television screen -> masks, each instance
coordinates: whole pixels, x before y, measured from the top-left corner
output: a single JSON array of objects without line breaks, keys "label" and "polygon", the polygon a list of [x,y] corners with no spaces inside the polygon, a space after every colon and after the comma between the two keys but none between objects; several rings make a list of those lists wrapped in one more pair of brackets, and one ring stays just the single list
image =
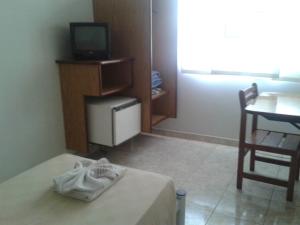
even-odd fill
[{"label": "television screen", "polygon": [[111,54],[110,49],[110,29],[108,23],[91,23],[70,23],[70,30],[71,44],[73,56],[77,59],[88,60],[94,60],[109,59]]},{"label": "television screen", "polygon": [[107,44],[106,35],[106,29],[105,27],[97,26],[79,26],[75,28],[75,40],[76,48],[79,50],[98,50],[102,51],[106,50],[107,47],[106,42]]}]

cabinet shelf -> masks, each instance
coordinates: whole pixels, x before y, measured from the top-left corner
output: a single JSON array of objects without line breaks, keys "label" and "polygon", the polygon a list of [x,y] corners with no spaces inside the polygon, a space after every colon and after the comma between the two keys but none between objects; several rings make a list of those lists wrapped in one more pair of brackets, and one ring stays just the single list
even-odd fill
[{"label": "cabinet shelf", "polygon": [[62,64],[76,64],[93,65],[103,65],[116,64],[130,62],[134,61],[134,58],[130,57],[125,57],[121,58],[118,58],[106,60],[80,60],[69,58],[71,59],[62,59],[56,60],[57,63]]},{"label": "cabinet shelf", "polygon": [[117,84],[113,85],[107,85],[103,87],[102,86],[102,91],[101,96],[105,96],[120,92],[125,90],[129,88],[131,86],[128,84]]},{"label": "cabinet shelf", "polygon": [[156,125],[157,124],[166,119],[167,119],[167,116],[163,115],[153,114],[152,117],[152,126]]},{"label": "cabinet shelf", "polygon": [[86,99],[90,97],[97,98],[110,95],[121,92],[133,87],[133,58],[128,57],[126,58],[114,58],[116,59],[97,61],[98,60],[90,61],[69,59],[65,60],[56,60],[59,66],[62,98],[65,129],[66,147],[69,149],[77,150],[83,153],[88,153],[88,139],[86,107]]},{"label": "cabinet shelf", "polygon": [[167,94],[167,92],[163,90],[163,91],[160,92],[160,93],[152,95],[152,100],[154,100],[158,99],[163,96]]}]

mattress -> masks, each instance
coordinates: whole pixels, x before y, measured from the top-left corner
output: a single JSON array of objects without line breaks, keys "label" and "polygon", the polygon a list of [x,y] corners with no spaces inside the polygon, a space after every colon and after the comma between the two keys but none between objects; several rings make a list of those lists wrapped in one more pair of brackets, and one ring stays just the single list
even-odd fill
[{"label": "mattress", "polygon": [[59,195],[53,191],[53,187],[52,178],[63,173],[73,167],[74,163],[81,158],[80,157],[68,154],[64,154],[47,161],[8,180],[0,185],[0,223],[7,225],[114,225],[175,225],[176,198],[173,181],[168,177],[157,174],[139,170],[128,168],[124,177],[95,200],[91,202],[84,202]]}]

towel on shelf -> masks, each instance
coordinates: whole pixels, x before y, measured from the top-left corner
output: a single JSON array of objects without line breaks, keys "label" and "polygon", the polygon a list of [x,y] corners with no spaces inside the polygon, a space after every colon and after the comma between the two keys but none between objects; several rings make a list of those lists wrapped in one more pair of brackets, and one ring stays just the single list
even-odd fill
[{"label": "towel on shelf", "polygon": [[162,80],[159,72],[157,71],[152,71],[152,89],[155,88],[159,87],[162,83]]},{"label": "towel on shelf", "polygon": [[54,188],[58,193],[78,199],[86,201],[92,201],[110,187],[116,182],[123,176],[125,172],[125,168],[115,165],[110,164],[106,158],[102,158],[96,162],[86,160],[82,160],[75,163],[74,169],[70,170],[63,174],[54,178]]},{"label": "towel on shelf", "polygon": [[160,88],[153,88],[152,91],[152,95],[157,95],[161,93],[162,91],[162,89]]}]

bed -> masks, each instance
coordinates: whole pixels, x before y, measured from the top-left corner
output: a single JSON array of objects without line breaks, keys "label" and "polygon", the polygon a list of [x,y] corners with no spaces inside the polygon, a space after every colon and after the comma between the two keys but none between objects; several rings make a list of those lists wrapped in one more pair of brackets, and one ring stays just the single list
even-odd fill
[{"label": "bed", "polygon": [[47,161],[8,180],[0,185],[0,218],[1,224],[10,225],[71,225],[172,225],[176,224],[176,197],[173,181],[168,177],[157,174],[139,170],[128,168],[124,177],[114,185],[103,193],[98,199],[88,203],[62,196],[53,191],[52,182],[52,178],[63,173],[73,167],[74,163],[81,158],[70,154],[64,154]]}]

